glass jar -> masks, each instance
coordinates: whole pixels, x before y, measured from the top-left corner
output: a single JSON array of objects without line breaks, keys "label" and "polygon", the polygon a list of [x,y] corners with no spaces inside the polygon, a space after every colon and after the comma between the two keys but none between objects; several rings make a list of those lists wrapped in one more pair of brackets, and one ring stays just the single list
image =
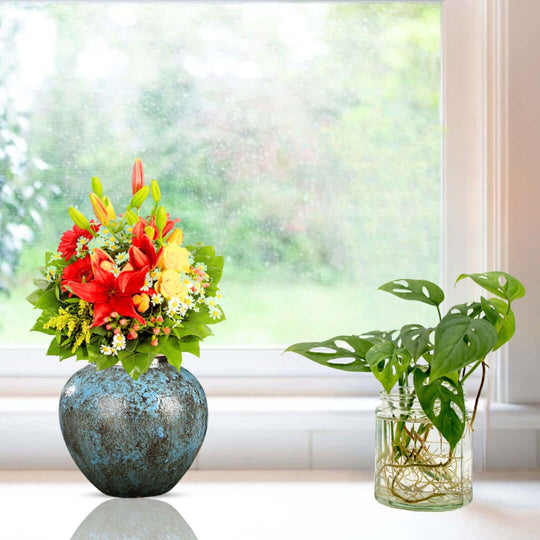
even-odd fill
[{"label": "glass jar", "polygon": [[[459,508],[471,502],[472,498],[472,436],[469,420],[460,441],[452,452],[449,444],[423,412],[413,388],[401,387],[391,393],[381,392],[381,403],[376,412],[375,498],[380,503],[391,507],[421,511],[443,511]],[[470,418],[469,411],[466,419]]]}]

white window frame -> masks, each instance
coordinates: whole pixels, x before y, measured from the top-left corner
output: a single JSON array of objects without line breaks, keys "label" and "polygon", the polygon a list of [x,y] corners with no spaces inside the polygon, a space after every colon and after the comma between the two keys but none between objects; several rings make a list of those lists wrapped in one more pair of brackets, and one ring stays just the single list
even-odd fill
[{"label": "white window frame", "polygon": [[[454,279],[463,271],[479,271],[488,267],[507,268],[506,223],[500,219],[506,213],[507,174],[503,166],[506,158],[505,121],[504,69],[506,60],[501,45],[505,36],[503,15],[507,0],[443,0],[442,5],[442,114],[444,126],[442,172],[442,286],[449,292],[447,305],[463,300],[475,288],[465,282],[454,291]],[[228,348],[203,346],[201,359],[186,358],[183,364],[200,378],[211,395],[374,395],[380,390],[377,381],[368,374],[352,374],[319,366],[293,354],[281,355],[283,348]],[[71,358],[59,364],[55,357],[46,357],[44,348],[9,347],[0,349],[0,395],[56,395],[68,376],[83,366]],[[498,399],[508,400],[507,361],[504,357],[497,377]],[[494,92],[492,82],[499,84]]]}]

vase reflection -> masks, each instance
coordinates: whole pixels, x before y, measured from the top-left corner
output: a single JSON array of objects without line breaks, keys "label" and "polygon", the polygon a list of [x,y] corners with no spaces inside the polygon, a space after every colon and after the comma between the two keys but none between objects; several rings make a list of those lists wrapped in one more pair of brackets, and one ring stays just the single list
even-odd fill
[{"label": "vase reflection", "polygon": [[83,521],[72,536],[72,540],[88,540],[92,539],[109,540],[155,540],[159,538],[164,538],[178,540],[197,540],[196,535],[187,523],[174,507],[162,501],[143,499],[116,499],[106,501],[95,508]]}]

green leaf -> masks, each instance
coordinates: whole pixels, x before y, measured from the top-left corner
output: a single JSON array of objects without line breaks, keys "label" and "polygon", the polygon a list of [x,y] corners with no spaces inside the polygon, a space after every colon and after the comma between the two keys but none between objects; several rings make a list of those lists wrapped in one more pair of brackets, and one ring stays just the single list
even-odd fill
[{"label": "green leaf", "polygon": [[482,312],[482,308],[480,303],[476,302],[471,302],[469,303],[465,303],[452,306],[449,310],[447,314],[461,314],[466,316],[470,318],[475,318]]},{"label": "green leaf", "polygon": [[138,380],[141,374],[145,373],[148,369],[154,358],[154,354],[142,353],[132,353],[127,356],[121,359],[121,363],[126,371],[134,380]]},{"label": "green leaf", "polygon": [[29,303],[35,306],[43,294],[43,290],[39,289],[37,289],[27,296],[26,299]]},{"label": "green leaf", "polygon": [[457,278],[456,283],[468,277],[484,289],[510,302],[525,296],[525,288],[519,280],[508,273],[497,271],[469,274],[462,274]]},{"label": "green leaf", "polygon": [[383,341],[393,341],[397,346],[399,338],[399,334],[395,339],[394,334],[398,331],[396,330],[384,331],[374,330],[372,331],[366,332],[360,335],[365,339],[373,344]]},{"label": "green leaf", "polygon": [[[321,342],[307,342],[294,344],[287,348],[284,352],[294,352],[322,365],[333,368],[345,371],[358,372],[369,372],[370,369],[366,362],[366,355],[368,351],[372,346],[372,343],[356,336],[346,336],[340,335]],[[345,360],[348,362],[336,362],[336,360]],[[343,341],[344,345],[338,343]]]},{"label": "green leaf", "polygon": [[[495,351],[510,340],[514,335],[516,326],[514,313],[507,303],[498,298],[483,299],[484,301],[483,306],[486,305],[486,309],[483,310],[486,314],[486,317],[496,328],[498,336],[497,342],[493,350]],[[490,311],[490,317],[488,317],[486,310]]]},{"label": "green leaf", "polygon": [[55,356],[59,355],[60,353],[60,349],[59,344],[58,344],[56,339],[53,339],[50,344],[46,353],[46,355]]},{"label": "green leaf", "polygon": [[436,328],[434,353],[431,363],[431,381],[459,370],[472,362],[484,358],[493,349],[497,342],[497,332],[494,326],[485,319],[471,319],[465,315],[455,314],[450,314],[445,316]]},{"label": "green leaf", "polygon": [[[499,314],[495,306],[490,303],[487,299],[482,296],[481,299],[481,308],[485,315],[486,320],[487,320],[496,327],[497,323],[499,319]],[[507,306],[507,304],[504,305]]]},{"label": "green leaf", "polygon": [[466,412],[463,388],[459,382],[450,377],[441,377],[428,384],[429,371],[418,367],[414,371],[413,379],[416,395],[425,414],[448,442],[453,450],[463,435],[466,424]]},{"label": "green leaf", "polygon": [[168,339],[163,343],[159,346],[159,352],[166,356],[169,363],[175,367],[179,372],[181,367],[182,361],[182,348],[180,340],[175,337],[170,335]]},{"label": "green leaf", "polygon": [[211,335],[212,335],[212,331],[207,325],[202,322],[198,321],[196,317],[199,314],[195,313],[189,318],[183,321],[181,326],[172,329],[173,334],[178,337],[182,337],[192,335],[199,337],[203,339]]},{"label": "green leaf", "polygon": [[388,394],[409,366],[411,361],[411,354],[404,348],[397,348],[395,344],[391,342],[380,342],[372,346],[367,353],[366,359],[374,375],[382,384]]},{"label": "green leaf", "polygon": [[434,306],[438,306],[443,302],[445,297],[441,288],[437,285],[429,281],[424,280],[404,279],[400,279],[391,281],[380,286],[379,289],[404,299],[418,301]]},{"label": "green leaf", "polygon": [[200,340],[196,339],[192,341],[181,341],[180,343],[182,352],[186,352],[194,355],[195,356],[200,357]]},{"label": "green leaf", "polygon": [[399,336],[403,345],[415,360],[416,360],[429,350],[430,346],[429,341],[430,334],[432,330],[431,328],[427,329],[421,325],[417,324],[410,324],[402,327]]},{"label": "green leaf", "polygon": [[47,289],[49,285],[49,282],[45,279],[34,279],[33,282],[35,286],[39,289],[43,291]]},{"label": "green leaf", "polygon": [[57,312],[59,303],[57,298],[55,288],[51,288],[43,293],[37,301],[35,305],[36,307],[45,311],[51,311]]}]

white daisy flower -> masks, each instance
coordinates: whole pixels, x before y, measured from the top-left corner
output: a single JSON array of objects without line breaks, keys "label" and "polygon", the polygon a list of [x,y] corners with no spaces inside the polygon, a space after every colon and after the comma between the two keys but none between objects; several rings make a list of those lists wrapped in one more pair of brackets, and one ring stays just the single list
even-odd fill
[{"label": "white daisy flower", "polygon": [[217,302],[215,297],[207,297],[205,300],[206,305],[210,308],[218,307],[217,306]]},{"label": "white daisy flower", "polygon": [[195,264],[195,268],[198,268],[206,272],[207,268],[206,264],[202,262],[198,262],[200,263]]},{"label": "white daisy flower", "polygon": [[101,344],[100,349],[101,354],[109,356],[116,356],[117,352],[116,349],[110,346],[106,345],[102,345]]},{"label": "white daisy flower", "polygon": [[89,241],[86,237],[82,236],[78,238],[76,246],[76,256],[80,258],[86,256],[86,249],[84,248],[88,248],[88,246]]},{"label": "white daisy flower", "polygon": [[181,276],[182,284],[186,286],[189,290],[190,289],[193,287],[194,283],[192,279],[188,276],[186,274],[182,273]]},{"label": "white daisy flower", "polygon": [[209,314],[212,319],[215,320],[221,318],[222,314],[221,310],[217,307],[216,307],[209,309]]},{"label": "white daisy flower", "polygon": [[220,290],[216,291],[215,296],[216,299],[220,300],[226,297],[224,295]]},{"label": "white daisy flower", "polygon": [[116,255],[115,260],[116,264],[119,266],[128,261],[129,260],[129,256],[127,252],[123,251]]},{"label": "white daisy flower", "polygon": [[55,281],[57,274],[57,268],[53,266],[50,266],[46,268],[46,278],[48,282],[51,282]]},{"label": "white daisy flower", "polygon": [[111,271],[115,277],[118,277],[120,273],[120,270],[117,265],[114,265]]},{"label": "white daisy flower", "polygon": [[169,315],[178,313],[180,309],[182,304],[180,300],[176,297],[172,297],[168,302],[168,313]]},{"label": "white daisy flower", "polygon": [[62,259],[62,255],[58,252],[56,252],[52,254],[51,255],[48,262],[52,262],[53,261]]},{"label": "white daisy flower", "polygon": [[112,346],[115,350],[116,351],[125,349],[126,345],[126,340],[124,335],[121,334],[117,334],[113,336],[112,342]]},{"label": "white daisy flower", "polygon": [[151,299],[152,305],[154,305],[155,306],[163,303],[163,297],[161,294],[155,293],[157,294],[152,295]]},{"label": "white daisy flower", "polygon": [[150,273],[148,271],[145,277],[145,283],[143,287],[140,289],[143,291],[147,291],[153,286],[154,282],[154,281]]},{"label": "white daisy flower", "polygon": [[190,296],[188,294],[184,300],[183,305],[186,306],[186,309],[191,309],[194,305],[194,299]]}]

